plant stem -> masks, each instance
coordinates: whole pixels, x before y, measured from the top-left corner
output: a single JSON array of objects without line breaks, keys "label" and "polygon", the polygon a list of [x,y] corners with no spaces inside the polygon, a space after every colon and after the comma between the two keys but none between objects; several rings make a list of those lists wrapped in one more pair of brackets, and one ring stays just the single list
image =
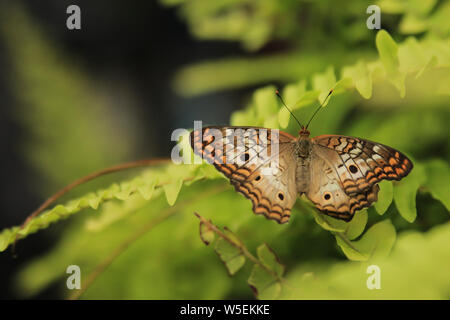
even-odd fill
[{"label": "plant stem", "polygon": [[248,249],[240,242],[235,241],[229,237],[216,226],[196,212],[193,214],[203,223],[217,234],[222,238],[234,246],[251,261],[256,264],[262,268],[267,272],[276,278],[279,282],[284,282],[284,279],[280,277],[272,270],[266,267],[261,261],[248,251]]}]

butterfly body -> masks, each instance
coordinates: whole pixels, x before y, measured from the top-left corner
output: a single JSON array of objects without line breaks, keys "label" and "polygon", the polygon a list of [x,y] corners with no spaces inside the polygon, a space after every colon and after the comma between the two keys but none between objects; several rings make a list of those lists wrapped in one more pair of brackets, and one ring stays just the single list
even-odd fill
[{"label": "butterfly body", "polygon": [[[324,135],[311,138],[308,131],[301,129],[298,137],[276,130],[252,127],[206,127],[191,132],[191,145],[195,153],[211,163],[228,178],[236,190],[252,201],[254,213],[263,215],[280,223],[288,222],[292,208],[298,196],[304,194],[316,207],[321,213],[350,222],[357,210],[368,207],[376,201],[379,188],[377,183],[384,179],[389,180],[399,180],[408,174],[413,167],[411,161],[399,151],[384,145],[359,138],[334,135]],[[276,161],[276,170],[271,170],[274,158]],[[234,156],[229,157],[229,151]],[[239,135],[234,133],[239,130]]]},{"label": "butterfly body", "polygon": [[295,143],[294,152],[296,159],[297,164],[296,169],[296,180],[297,190],[300,196],[308,191],[309,183],[311,178],[310,175],[310,169],[312,150],[313,145],[311,139],[307,136],[301,134]]}]

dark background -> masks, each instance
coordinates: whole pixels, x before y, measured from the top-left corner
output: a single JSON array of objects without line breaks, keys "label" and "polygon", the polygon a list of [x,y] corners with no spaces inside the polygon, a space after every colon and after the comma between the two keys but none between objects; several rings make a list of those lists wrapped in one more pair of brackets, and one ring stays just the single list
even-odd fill
[{"label": "dark background", "polygon": [[[47,0],[43,1],[21,1],[31,18],[51,40],[77,61],[82,63],[84,70],[98,78],[110,79],[123,78],[127,83],[132,95],[138,101],[129,112],[136,112],[144,124],[148,123],[141,132],[141,137],[137,154],[129,155],[129,160],[160,156],[168,156],[173,145],[170,141],[170,134],[175,128],[191,128],[194,120],[202,119],[206,123],[222,124],[227,123],[231,112],[239,107],[239,102],[245,92],[239,91],[216,93],[193,98],[182,98],[173,91],[171,83],[174,72],[183,65],[201,60],[243,53],[238,44],[212,41],[196,41],[190,36],[185,24],[178,18],[176,10],[160,6],[156,1],[141,0],[137,1],[64,1]],[[23,159],[17,146],[26,134],[12,116],[11,107],[17,104],[9,86],[10,69],[9,58],[3,49],[0,38],[0,125],[2,158],[0,167],[1,183],[1,200],[0,229],[20,224],[45,199],[28,185],[32,177],[36,179],[35,173]],[[18,245],[15,259],[10,251],[0,255],[0,298],[4,299],[16,297],[11,284],[13,270],[49,248],[56,234],[38,233]],[[66,25],[66,8],[73,3],[81,7],[82,30],[67,30]],[[53,298],[55,292],[51,289],[36,298]],[[147,142],[153,147],[146,149]]]}]

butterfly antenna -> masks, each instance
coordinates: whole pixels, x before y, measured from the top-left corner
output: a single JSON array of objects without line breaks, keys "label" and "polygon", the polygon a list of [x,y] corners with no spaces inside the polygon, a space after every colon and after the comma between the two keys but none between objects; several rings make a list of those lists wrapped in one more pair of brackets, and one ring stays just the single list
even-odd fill
[{"label": "butterfly antenna", "polygon": [[302,129],[303,127],[300,122],[293,113],[287,106],[284,101],[279,92],[279,90],[276,90],[275,92],[277,96],[280,100],[282,103],[294,118],[297,122]]},{"label": "butterfly antenna", "polygon": [[326,97],[320,105],[315,111],[310,119],[307,124],[305,128],[305,130],[307,129],[312,120],[319,111],[330,96],[333,92],[333,89],[331,89]]}]

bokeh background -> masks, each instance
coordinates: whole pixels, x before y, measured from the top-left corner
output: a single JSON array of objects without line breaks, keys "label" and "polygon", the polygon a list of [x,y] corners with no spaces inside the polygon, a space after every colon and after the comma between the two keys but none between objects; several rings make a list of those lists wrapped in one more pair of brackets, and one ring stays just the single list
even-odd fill
[{"label": "bokeh background", "polygon": [[[275,105],[274,89],[291,85],[291,91],[305,84],[314,87],[358,61],[375,61],[379,56],[375,43],[377,31],[366,28],[366,8],[372,2],[360,1],[236,0],[230,1],[181,0],[140,1],[2,1],[0,8],[0,60],[1,202],[0,229],[18,225],[49,195],[79,177],[114,164],[138,159],[169,156],[174,144],[169,138],[175,128],[191,128],[195,119],[208,124],[227,124],[251,119],[275,128],[265,119],[254,119],[251,111],[268,100]],[[355,89],[336,94],[311,125],[312,134],[348,134],[379,141],[404,151],[429,173],[431,167],[438,168],[416,187],[410,207],[417,212],[417,218],[409,221],[399,213],[399,203],[389,203],[383,216],[369,209],[368,227],[389,218],[395,230],[392,258],[387,263],[386,291],[370,295],[365,288],[364,264],[350,263],[332,234],[322,228],[301,200],[290,224],[283,227],[252,214],[250,203],[227,186],[220,194],[208,196],[205,191],[227,185],[223,179],[212,179],[184,187],[180,195],[180,212],[132,243],[101,275],[84,294],[82,298],[161,299],[186,299],[254,298],[247,281],[251,268],[248,264],[231,279],[212,249],[204,246],[198,237],[198,222],[191,212],[196,211],[221,226],[226,225],[240,236],[252,251],[262,242],[268,242],[285,266],[288,278],[310,292],[296,292],[292,298],[450,298],[449,254],[449,174],[450,68],[449,22],[450,6],[447,1],[395,1],[375,1],[382,9],[381,25],[399,44],[414,40],[432,43],[436,58],[409,53],[410,45],[403,57],[416,72],[406,76],[404,98],[388,76],[374,77],[369,99]],[[98,210],[88,209],[19,241],[15,258],[8,249],[0,254],[0,298],[65,298],[71,294],[65,287],[65,266],[78,263],[89,274],[142,225],[168,208],[163,192],[156,192],[151,201],[136,198],[104,202]],[[98,179],[77,189],[61,199],[61,203],[140,174],[142,170],[134,170]],[[82,30],[68,30],[66,8],[72,4],[80,5]],[[295,109],[298,118],[307,119],[317,104],[316,98]],[[295,134],[297,129],[291,120],[285,130]],[[287,104],[295,105],[293,97]]]}]

